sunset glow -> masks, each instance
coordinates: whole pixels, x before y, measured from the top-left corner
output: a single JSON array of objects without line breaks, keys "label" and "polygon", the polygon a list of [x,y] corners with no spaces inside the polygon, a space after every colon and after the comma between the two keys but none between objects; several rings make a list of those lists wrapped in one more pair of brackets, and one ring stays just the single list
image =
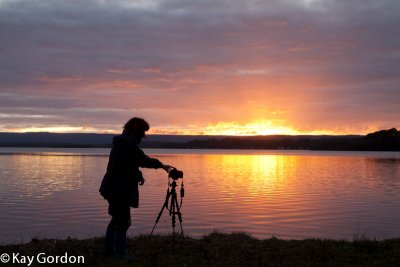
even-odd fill
[{"label": "sunset glow", "polygon": [[[169,127],[151,128],[148,134],[164,134],[193,135],[223,135],[242,136],[265,135],[300,135],[304,134],[311,135],[321,135],[344,134],[340,132],[321,131],[303,132],[287,127],[274,125],[274,123],[267,121],[258,121],[250,123],[242,124],[235,122],[220,122],[214,125],[198,126],[193,125],[191,126],[184,126],[175,128]],[[34,127],[18,129],[7,129],[7,132],[23,133],[24,132],[42,132],[65,133],[107,133],[116,134],[120,131],[111,129],[107,130],[101,129],[101,130],[89,127],[56,126],[52,127]]]},{"label": "sunset glow", "polygon": [[370,0],[338,1],[311,0],[259,1],[216,1],[211,5],[201,5],[197,0],[173,1],[134,1],[120,0],[110,1],[88,0],[84,2],[51,0],[0,1],[1,70],[0,75],[0,132],[75,132],[118,133],[126,121],[134,116],[145,118],[151,125],[150,134],[260,135],[281,134],[364,134],[381,129],[400,128],[398,103],[400,103],[400,59],[398,49],[400,42],[398,31],[400,8],[395,0],[379,2]]},{"label": "sunset glow", "polygon": [[216,125],[210,126],[205,129],[205,133],[212,135],[264,135],[285,134],[290,134],[292,135],[300,133],[294,130],[287,127],[282,127],[276,126],[271,123],[267,121],[261,121],[259,122],[249,123],[242,125],[235,123],[219,123]]},{"label": "sunset glow", "polygon": [[[8,132],[14,132],[18,133],[29,132],[43,132],[64,133],[93,133],[97,131],[97,129],[93,128],[78,127],[62,126],[56,126],[52,127],[33,127],[18,129],[8,129]],[[112,131],[109,132],[112,133]]]},{"label": "sunset glow", "polygon": [[[292,135],[303,134],[289,127],[273,125],[275,124],[273,122],[265,121],[254,121],[256,122],[242,124],[235,122],[220,122],[216,124],[204,126],[204,127],[193,126],[185,129],[176,129],[174,132],[171,128],[170,131],[180,134],[195,135],[229,135],[240,136],[263,135]],[[156,129],[151,129],[151,133],[157,134],[155,133],[166,134],[162,129]]]}]

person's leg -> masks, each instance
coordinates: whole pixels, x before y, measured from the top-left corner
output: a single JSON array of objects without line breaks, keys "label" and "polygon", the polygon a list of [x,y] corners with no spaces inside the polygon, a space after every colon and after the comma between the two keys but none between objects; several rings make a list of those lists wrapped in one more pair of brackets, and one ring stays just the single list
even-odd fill
[{"label": "person's leg", "polygon": [[123,257],[127,257],[128,253],[127,252],[127,230],[131,224],[130,209],[129,205],[122,203],[111,203],[110,205],[111,209],[110,209],[112,217],[112,226],[114,230],[115,240],[115,255]]},{"label": "person's leg", "polygon": [[106,256],[110,256],[114,255],[115,234],[114,223],[113,217],[108,225],[106,232],[104,246],[103,251],[103,255]]}]

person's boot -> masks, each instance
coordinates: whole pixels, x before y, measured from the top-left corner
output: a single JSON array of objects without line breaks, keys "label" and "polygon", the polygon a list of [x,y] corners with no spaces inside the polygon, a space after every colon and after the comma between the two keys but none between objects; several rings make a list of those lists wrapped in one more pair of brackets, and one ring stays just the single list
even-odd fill
[{"label": "person's boot", "polygon": [[108,225],[106,232],[104,243],[103,251],[103,255],[106,257],[110,257],[114,255],[115,254],[114,250],[115,234],[114,228],[110,225]]},{"label": "person's boot", "polygon": [[133,260],[129,256],[127,250],[127,246],[126,231],[115,231],[115,255],[122,259],[124,259],[128,261],[129,261]]}]

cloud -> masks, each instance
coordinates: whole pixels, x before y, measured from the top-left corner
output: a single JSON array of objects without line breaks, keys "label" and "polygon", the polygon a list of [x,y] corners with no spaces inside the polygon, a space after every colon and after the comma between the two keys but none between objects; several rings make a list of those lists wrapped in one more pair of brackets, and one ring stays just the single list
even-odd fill
[{"label": "cloud", "polygon": [[359,133],[371,125],[378,127],[396,127],[399,111],[395,103],[399,100],[400,60],[400,36],[397,29],[400,24],[400,8],[396,0],[371,1],[359,0],[291,0],[273,1],[205,0],[113,1],[99,0],[77,1],[47,0],[34,1],[22,0],[4,1],[0,1],[0,82],[2,123],[22,128],[33,122],[17,116],[26,109],[34,115],[56,114],[57,118],[36,116],[34,125],[53,126],[60,122],[70,126],[88,125],[94,129],[120,129],[119,125],[130,117],[138,114],[146,118],[159,128],[197,126],[217,125],[221,122],[236,122],[245,125],[257,120],[274,120],[278,118],[296,128],[307,131],[323,129],[347,130]]}]

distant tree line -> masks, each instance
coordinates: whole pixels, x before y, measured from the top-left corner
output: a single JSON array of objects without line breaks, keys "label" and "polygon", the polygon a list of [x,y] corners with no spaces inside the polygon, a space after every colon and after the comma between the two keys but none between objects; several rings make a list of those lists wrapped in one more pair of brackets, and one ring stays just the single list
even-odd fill
[{"label": "distant tree line", "polygon": [[400,151],[400,133],[397,129],[393,128],[388,130],[383,130],[368,134],[365,136],[265,136],[227,137],[220,139],[216,138],[212,138],[205,140],[200,140],[196,139],[185,143],[169,143],[159,144],[159,147],[164,148],[219,149],[293,149],[298,150],[302,149],[307,150],[337,150],[350,151],[354,150],[367,151]]}]

